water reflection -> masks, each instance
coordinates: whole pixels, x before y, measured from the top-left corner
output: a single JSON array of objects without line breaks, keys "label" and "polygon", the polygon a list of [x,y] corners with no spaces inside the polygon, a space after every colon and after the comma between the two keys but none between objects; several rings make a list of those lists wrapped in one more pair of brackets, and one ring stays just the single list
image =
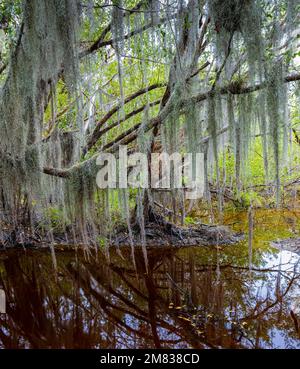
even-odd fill
[{"label": "water reflection", "polygon": [[0,287],[5,291],[7,302],[6,315],[0,315],[0,346],[7,348],[95,348],[145,348],[162,347],[181,348],[192,347],[196,348],[217,347],[240,348],[300,347],[299,332],[299,315],[290,313],[299,298],[299,278],[298,255],[270,248],[253,250],[251,272],[248,267],[247,245],[241,245],[211,248],[167,249],[150,251],[148,255],[149,266],[147,275],[141,251],[136,254],[137,271],[133,270],[129,251],[123,249],[122,256],[112,253],[109,262],[99,253],[88,260],[79,254],[62,252],[57,255],[58,271],[54,272],[50,253],[31,251],[8,252],[0,255]]}]

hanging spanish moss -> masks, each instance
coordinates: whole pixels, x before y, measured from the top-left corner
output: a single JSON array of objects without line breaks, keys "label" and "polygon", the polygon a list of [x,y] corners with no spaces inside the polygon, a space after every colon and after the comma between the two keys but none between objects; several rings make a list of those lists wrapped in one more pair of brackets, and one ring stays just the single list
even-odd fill
[{"label": "hanging spanish moss", "polygon": [[209,8],[213,19],[216,36],[216,48],[218,56],[218,59],[222,60],[223,56],[228,52],[228,48],[234,35],[238,33],[242,35],[246,48],[248,57],[250,76],[255,76],[258,72],[258,75],[261,79],[262,57],[263,57],[262,52],[261,17],[261,11],[259,2],[255,0],[244,1],[228,0],[224,1],[220,0],[209,0]]},{"label": "hanging spanish moss", "polygon": [[263,152],[264,164],[265,175],[266,183],[267,183],[269,178],[269,174],[268,143],[267,131],[268,129],[267,121],[266,106],[266,95],[265,91],[263,91],[259,94],[258,99],[258,111],[259,111],[258,115],[260,132],[262,139]]},{"label": "hanging spanish moss", "polygon": [[[300,316],[299,302],[300,258],[299,216],[300,200],[300,1],[293,0],[0,0],[0,348],[168,348],[220,349],[299,348]],[[100,355],[101,365],[115,362],[113,356]],[[123,356],[123,365],[132,366],[132,357]]]},{"label": "hanging spanish moss", "polygon": [[276,202],[278,206],[280,199],[280,166],[282,149],[280,144],[282,135],[282,129],[284,122],[283,112],[282,107],[282,78],[282,66],[280,62],[275,64],[273,70],[272,69],[268,80],[267,97],[268,110],[269,126],[271,142],[274,158],[275,169],[276,185]]},{"label": "hanging spanish moss", "polygon": [[[46,106],[48,93],[55,84],[59,73],[64,72],[66,82],[70,88],[75,85],[76,77],[78,72],[76,42],[79,23],[79,9],[76,1],[65,0],[48,2],[34,1],[25,3],[23,14],[24,20],[19,35],[19,42],[23,47],[16,47],[9,69],[9,73],[5,84],[1,92],[0,105],[0,116],[1,138],[0,149],[3,173],[8,173],[1,177],[2,207],[13,217],[12,222],[18,225],[18,209],[24,197],[29,199],[28,204],[41,201],[43,191],[40,188],[40,180],[42,163],[40,149],[43,114]],[[13,140],[10,131],[14,132]]]},{"label": "hanging spanish moss", "polygon": [[[119,145],[127,145],[131,153],[141,152],[149,159],[151,152],[193,153],[192,172],[196,171],[195,153],[204,152],[205,195],[212,218],[216,205],[220,216],[225,211],[227,199],[241,203],[255,176],[253,165],[258,149],[263,168],[258,177],[276,192],[276,204],[280,204],[284,172],[292,170],[291,157],[296,157],[295,141],[299,136],[295,127],[295,83],[298,79],[297,43],[299,11],[297,1],[262,2],[255,0],[160,1],[130,2],[124,0],[99,2],[89,1],[25,1],[19,23],[15,26],[16,36],[12,41],[13,51],[7,64],[0,97],[1,169],[0,188],[3,219],[17,226],[21,219],[32,228],[41,228],[54,239],[55,232],[65,239],[85,244],[108,244],[115,239],[118,228],[111,225],[119,222],[125,226],[133,261],[135,265],[134,245],[139,239],[147,266],[147,224],[153,213],[173,238],[179,222],[183,224],[187,206],[189,211],[198,201],[185,201],[185,189],[177,188],[174,178],[174,165],[171,161],[170,189],[161,192],[139,186],[134,192],[124,188],[111,191],[97,187],[97,154],[102,151],[118,155]],[[55,217],[62,217],[61,228],[56,224]]]},{"label": "hanging spanish moss", "polygon": [[217,132],[219,127],[218,124],[218,118],[216,115],[216,108],[215,104],[216,104],[215,100],[213,98],[209,98],[208,100],[208,104],[207,109],[208,107],[207,117],[208,131],[211,137],[212,143],[213,158],[215,165],[216,181],[216,185],[218,193],[218,208],[220,212],[221,214],[222,212],[222,197],[220,189],[220,171],[218,151],[218,139]]},{"label": "hanging spanish moss", "polygon": [[112,8],[112,16],[111,14],[112,22],[112,26],[113,44],[115,49],[117,61],[118,75],[119,84],[120,88],[120,100],[122,108],[121,109],[121,118],[123,114],[124,98],[123,77],[122,56],[124,52],[124,37],[125,31],[124,20],[124,16],[122,8],[122,0],[117,0]]}]

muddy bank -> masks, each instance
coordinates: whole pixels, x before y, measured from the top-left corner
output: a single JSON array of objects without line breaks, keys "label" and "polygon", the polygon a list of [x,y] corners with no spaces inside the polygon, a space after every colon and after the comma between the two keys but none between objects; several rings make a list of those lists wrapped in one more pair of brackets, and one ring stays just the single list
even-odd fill
[{"label": "muddy bank", "polygon": [[[238,242],[244,237],[243,233],[233,233],[228,226],[222,226],[201,224],[191,227],[182,227],[171,225],[168,227],[160,225],[156,223],[149,223],[145,228],[145,233],[147,245],[151,247],[168,246],[180,247],[187,246],[201,246],[216,245],[233,244]],[[113,245],[118,246],[130,246],[131,242],[135,245],[142,245],[141,236],[139,232],[134,233],[131,240],[128,232],[123,231],[113,241]]]},{"label": "muddy bank", "polygon": [[[168,223],[163,226],[156,223],[148,223],[145,228],[146,244],[149,247],[163,247],[172,246],[176,247],[210,245],[216,245],[233,244],[238,242],[245,236],[241,233],[233,233],[228,227],[223,226],[200,224],[196,226],[188,227],[181,227]],[[24,232],[17,234],[14,232],[2,232],[0,243],[0,250],[15,249],[38,249],[49,248],[49,239],[45,239],[39,236],[25,235]],[[132,238],[130,238],[128,231],[124,229],[117,232],[117,236],[111,239],[110,247],[127,247],[132,244],[136,246],[141,246],[142,240],[140,231],[133,229]],[[92,238],[87,245],[80,242],[75,242],[70,237],[66,237],[61,235],[56,235],[52,243],[56,249],[60,250],[73,249],[76,247],[96,247],[98,246]]]}]

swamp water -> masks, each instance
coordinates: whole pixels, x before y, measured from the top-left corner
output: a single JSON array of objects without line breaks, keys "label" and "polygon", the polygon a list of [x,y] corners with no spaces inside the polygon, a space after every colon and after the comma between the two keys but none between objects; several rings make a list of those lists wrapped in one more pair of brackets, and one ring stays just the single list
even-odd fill
[{"label": "swamp water", "polygon": [[[0,314],[0,347],[9,348],[186,348],[300,348],[300,257],[297,253],[272,247],[269,241],[293,236],[297,238],[300,227],[300,212],[282,211],[255,211],[252,249],[250,253],[247,237],[240,244],[216,247],[162,248],[148,250],[148,275],[145,269],[142,250],[136,250],[136,272],[132,266],[129,249],[122,249],[122,255],[111,251],[109,263],[101,252],[86,259],[81,252],[69,251],[56,251],[57,271],[54,270],[50,251],[12,250],[0,252],[0,287],[6,294],[6,314]],[[234,230],[247,232],[247,212],[226,216],[226,221]]]}]

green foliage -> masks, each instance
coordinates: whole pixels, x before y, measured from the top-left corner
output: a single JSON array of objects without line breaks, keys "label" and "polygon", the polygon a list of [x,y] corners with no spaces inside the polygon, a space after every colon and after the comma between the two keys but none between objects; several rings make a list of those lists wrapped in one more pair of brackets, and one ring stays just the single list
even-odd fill
[{"label": "green foliage", "polygon": [[51,229],[52,231],[56,233],[63,233],[66,227],[70,223],[67,218],[64,210],[60,209],[56,207],[48,207],[44,212],[44,219],[40,224],[40,228],[47,230]]},{"label": "green foliage", "polygon": [[190,216],[186,216],[185,219],[185,224],[188,225],[193,225],[197,223],[197,219],[193,218],[195,217]]},{"label": "green foliage", "polygon": [[6,41],[5,45],[4,45],[7,49],[12,46],[11,43],[16,41],[17,28],[20,25],[22,13],[22,0],[2,0],[0,3],[0,30],[2,29],[4,32],[6,37]]},{"label": "green foliage", "polygon": [[97,238],[98,244],[100,249],[105,249],[107,246],[109,242],[109,240],[107,238],[100,236],[98,237]]}]

